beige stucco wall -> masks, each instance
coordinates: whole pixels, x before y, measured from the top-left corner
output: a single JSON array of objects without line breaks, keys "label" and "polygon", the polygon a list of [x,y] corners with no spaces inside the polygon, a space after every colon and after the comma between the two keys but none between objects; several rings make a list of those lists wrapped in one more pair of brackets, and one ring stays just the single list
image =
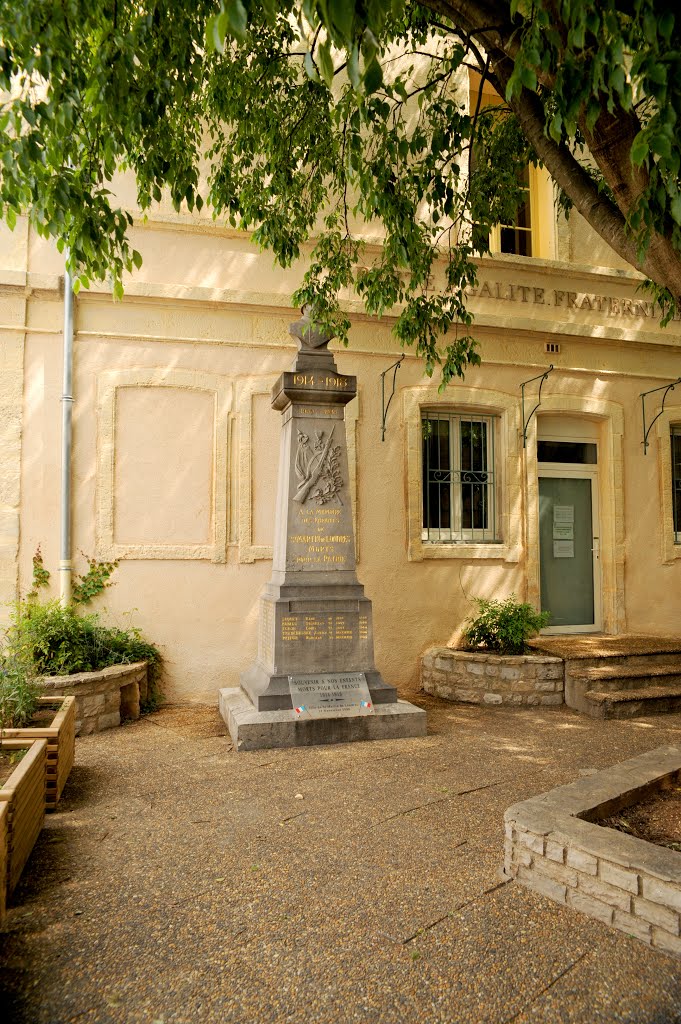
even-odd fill
[{"label": "beige stucco wall", "polygon": [[[556,369],[543,388],[543,412],[593,418],[602,438],[601,490],[606,628],[675,632],[681,617],[681,550],[669,541],[665,430],[654,431],[647,456],[643,454],[639,394],[679,376],[680,324],[663,331],[641,300],[632,274],[557,263],[495,257],[483,261],[479,292],[471,298],[484,363],[441,395],[410,352],[401,366],[382,444],[380,375],[398,355],[388,320],[370,323],[347,297],[353,320],[350,348],[337,351],[338,368],[358,376],[359,399],[348,410],[348,446],[361,579],[373,603],[377,664],[385,679],[403,688],[416,681],[420,652],[455,637],[476,596],[537,596],[536,479],[536,419],[530,424],[527,449],[522,446],[519,384],[554,363]],[[272,383],[295,356],[287,325],[298,315],[288,304],[301,270],[279,271],[241,235],[187,219],[135,228],[135,242],[146,262],[117,304],[101,288],[76,300],[74,443],[74,553],[120,558],[115,584],[97,604],[114,621],[132,620],[161,645],[167,657],[169,694],[176,699],[214,701],[220,686],[235,685],[256,654],[258,595],[269,578],[279,422],[267,399]],[[3,251],[0,285],[3,432],[0,501],[0,598],[7,600],[29,585],[32,556],[38,543],[56,581],[58,560],[62,297],[60,256],[22,227]],[[418,424],[421,407],[493,407],[502,413],[504,543],[494,549],[424,552],[418,533],[420,466]],[[665,423],[681,420],[681,398],[669,395]],[[560,345],[560,352],[545,353],[546,341]]]},{"label": "beige stucco wall", "polygon": [[6,608],[17,597],[21,491],[21,449],[23,429],[22,414],[24,371],[24,326],[27,314],[27,291],[25,287],[28,228],[26,222],[20,222],[15,232],[11,232],[4,224],[0,224],[0,249],[2,253],[3,275],[5,287],[2,296],[0,319],[0,607]]}]

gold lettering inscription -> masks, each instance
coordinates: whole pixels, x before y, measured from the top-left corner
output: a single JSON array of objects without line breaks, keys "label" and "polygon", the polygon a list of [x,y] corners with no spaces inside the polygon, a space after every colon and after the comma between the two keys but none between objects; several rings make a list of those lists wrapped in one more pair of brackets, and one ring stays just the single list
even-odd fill
[{"label": "gold lettering inscription", "polygon": [[313,544],[325,543],[329,544],[344,543],[349,543],[352,539],[350,535],[336,535],[325,537],[321,534],[306,534],[292,535],[288,538],[290,543]]},{"label": "gold lettering inscription", "polygon": [[[281,636],[283,641],[293,643],[323,641],[355,641],[355,630],[353,622],[342,614],[316,615],[303,613],[283,615],[281,622]],[[362,633],[361,618],[357,635],[359,639],[368,639]]]},{"label": "gold lettering inscription", "polygon": [[314,508],[302,510],[300,517],[303,522],[325,523],[329,520],[340,518],[342,509],[338,508],[323,508],[312,507]]},{"label": "gold lettering inscription", "polygon": [[296,373],[293,376],[293,385],[297,387],[302,387],[325,388],[333,390],[339,390],[348,389],[350,382],[349,378],[326,375],[320,375]]}]

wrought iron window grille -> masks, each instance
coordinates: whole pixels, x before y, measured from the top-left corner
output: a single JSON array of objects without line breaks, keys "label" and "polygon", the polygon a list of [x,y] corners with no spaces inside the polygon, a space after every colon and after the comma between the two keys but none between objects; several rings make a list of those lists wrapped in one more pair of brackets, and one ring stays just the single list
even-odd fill
[{"label": "wrought iron window grille", "polygon": [[497,522],[495,464],[495,426],[498,416],[457,413],[424,412],[422,420],[423,442],[423,491],[422,540],[432,543],[498,543]]}]

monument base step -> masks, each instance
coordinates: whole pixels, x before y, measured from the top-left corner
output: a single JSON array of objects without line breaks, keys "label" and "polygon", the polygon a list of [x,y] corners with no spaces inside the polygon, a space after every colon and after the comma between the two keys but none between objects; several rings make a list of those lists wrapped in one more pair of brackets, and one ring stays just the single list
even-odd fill
[{"label": "monument base step", "polygon": [[404,700],[374,706],[374,714],[349,717],[329,717],[313,719],[296,718],[292,710],[258,711],[243,690],[236,688],[224,688],[219,691],[219,707],[221,715],[227,726],[236,750],[249,750],[351,742],[356,741],[421,737],[426,735],[426,712]]}]

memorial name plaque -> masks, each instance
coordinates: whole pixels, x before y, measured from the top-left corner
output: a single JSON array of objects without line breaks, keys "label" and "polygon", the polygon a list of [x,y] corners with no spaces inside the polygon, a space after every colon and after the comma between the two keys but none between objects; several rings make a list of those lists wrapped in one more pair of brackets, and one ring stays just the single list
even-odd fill
[{"label": "memorial name plaque", "polygon": [[373,714],[373,706],[365,674],[361,673],[337,673],[288,677],[294,718],[350,717],[360,715]]}]

